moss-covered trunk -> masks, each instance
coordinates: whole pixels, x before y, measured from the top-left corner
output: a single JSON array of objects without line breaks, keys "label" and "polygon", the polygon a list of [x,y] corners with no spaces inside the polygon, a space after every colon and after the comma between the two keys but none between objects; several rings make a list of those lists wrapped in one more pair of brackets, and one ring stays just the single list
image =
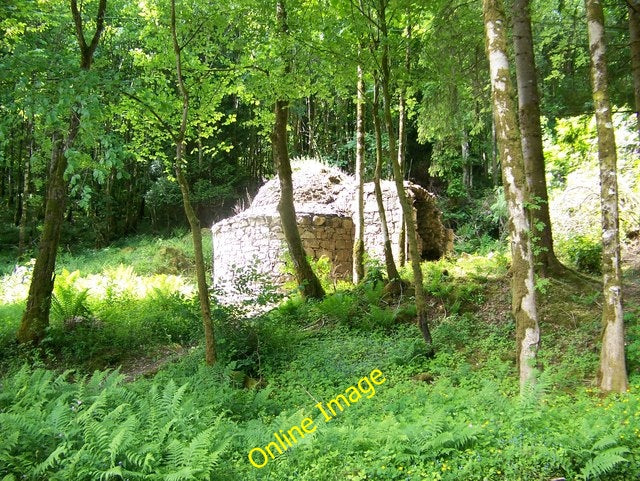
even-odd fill
[{"label": "moss-covered trunk", "polygon": [[531,197],[537,208],[530,209],[530,222],[533,234],[532,245],[536,271],[543,276],[550,274],[560,274],[565,270],[556,257],[554,250],[545,173],[545,166],[540,119],[540,101],[537,84],[537,76],[534,56],[530,14],[530,0],[515,0],[513,4],[513,42],[514,46],[519,108],[519,114],[522,149],[529,192]]},{"label": "moss-covered trunk", "polygon": [[603,9],[600,0],[585,0],[587,16],[587,23],[591,60],[591,78],[598,136],[598,146],[600,170],[601,207],[603,257],[602,261],[603,285],[602,342],[598,380],[602,390],[624,392],[628,385],[625,361],[624,344],[624,332],[620,260],[616,147],[608,89],[608,80]]},{"label": "moss-covered trunk", "polygon": [[399,274],[394,260],[389,233],[381,185],[381,181],[383,160],[382,135],[381,123],[379,113],[379,82],[377,77],[374,84],[373,120],[376,145],[376,164],[374,174],[374,191],[380,220],[381,230],[384,246],[384,252],[385,264],[389,281],[396,283],[399,281]]},{"label": "moss-covered trunk", "polygon": [[[49,315],[54,284],[54,273],[61,229],[63,223],[67,197],[67,182],[64,177],[67,166],[66,152],[73,146],[80,127],[80,110],[75,105],[71,112],[65,139],[59,137],[52,143],[52,154],[46,196],[45,213],[42,233],[31,282],[26,306],[17,335],[18,341],[22,343],[29,342],[38,343],[44,338],[49,322]],[[89,70],[104,27],[104,18],[106,7],[106,0],[100,0],[95,22],[96,28],[91,42],[87,44],[84,34],[82,16],[76,0],[71,0],[70,6],[80,53],[80,66],[82,70]]]},{"label": "moss-covered trunk", "polygon": [[527,188],[524,164],[509,69],[503,8],[501,0],[483,0],[483,10],[490,70],[494,119],[498,146],[502,167],[502,178],[510,216],[509,224],[511,240],[512,266],[512,312],[516,322],[516,347],[521,390],[528,384],[535,382],[536,368],[535,364],[540,338],[534,281],[534,266],[529,233],[529,220],[526,208],[527,196]]},{"label": "moss-covered trunk", "polygon": [[[305,299],[313,298],[318,299],[324,297],[325,293],[319,280],[307,260],[297,225],[293,194],[292,175],[287,143],[288,103],[283,100],[277,100],[274,107],[275,119],[272,135],[273,156],[279,177],[280,191],[280,197],[278,208],[285,237],[293,265],[300,292]],[[283,0],[278,0],[276,13],[278,28],[281,35],[288,35],[285,4]],[[285,75],[290,72],[290,65],[286,66]]]},{"label": "moss-covered trunk", "polygon": [[423,277],[421,267],[421,257],[418,247],[418,239],[413,207],[409,200],[407,193],[404,187],[404,176],[398,159],[395,132],[391,111],[391,95],[390,88],[391,78],[389,52],[388,32],[386,18],[386,0],[381,0],[379,4],[378,17],[382,46],[381,65],[384,114],[389,138],[389,149],[394,179],[399,200],[401,205],[409,248],[409,253],[414,280],[415,299],[418,319],[418,324],[424,339],[431,352],[433,352],[432,339],[427,320],[427,300],[423,285]]}]

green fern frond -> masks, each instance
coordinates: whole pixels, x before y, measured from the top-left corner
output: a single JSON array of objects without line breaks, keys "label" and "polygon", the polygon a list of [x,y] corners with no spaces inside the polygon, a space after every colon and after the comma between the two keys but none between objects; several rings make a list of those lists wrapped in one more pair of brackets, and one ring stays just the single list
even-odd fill
[{"label": "green fern frond", "polygon": [[60,463],[61,459],[68,451],[69,447],[66,443],[62,443],[52,452],[50,454],[43,462],[39,464],[33,469],[33,473],[37,476],[42,475],[55,466]]},{"label": "green fern frond", "polygon": [[182,404],[185,393],[188,387],[188,384],[184,384],[177,389],[173,394],[171,401],[171,412],[175,412]]},{"label": "green fern frond", "polygon": [[616,436],[612,435],[607,435],[602,438],[595,443],[594,442],[593,449],[595,451],[600,451],[617,445],[618,440],[617,440]]},{"label": "green fern frond", "polygon": [[119,427],[116,431],[111,440],[107,451],[110,455],[111,465],[115,465],[116,458],[120,452],[125,449],[128,444],[132,441],[134,431],[138,424],[136,416],[132,414]]},{"label": "green fern frond", "polygon": [[198,434],[189,444],[185,449],[183,458],[189,465],[197,467],[199,469],[206,469],[207,465],[210,464],[209,459],[209,453],[213,435],[213,428],[210,428]]},{"label": "green fern frond", "polygon": [[83,380],[85,387],[86,391],[90,393],[98,393],[102,390],[103,384],[105,380],[109,375],[111,371],[108,370],[102,371],[95,370],[91,376],[88,380]]},{"label": "green fern frond", "polygon": [[101,391],[92,404],[78,416],[78,421],[82,423],[93,416],[94,414],[98,414],[102,411],[106,404],[106,399],[107,391]]},{"label": "green fern frond", "polygon": [[99,480],[102,481],[106,481],[113,478],[120,479],[124,479],[123,471],[121,466],[117,466],[111,468],[106,471],[99,473]]},{"label": "green fern frond", "polygon": [[172,378],[166,385],[161,395],[160,404],[164,408],[165,413],[169,413],[173,412],[172,408],[174,395],[176,393],[177,387]]},{"label": "green fern frond", "polygon": [[74,287],[73,284],[56,284],[51,300],[51,308],[52,314],[62,321],[66,321],[75,317],[89,317],[90,311],[87,302],[89,293],[87,289],[81,290]]},{"label": "green fern frond", "polygon": [[167,460],[170,465],[176,467],[180,467],[185,465],[184,450],[185,452],[184,446],[178,439],[172,439],[167,446]]},{"label": "green fern frond", "polygon": [[601,476],[610,472],[619,465],[628,461],[628,460],[622,456],[629,453],[629,449],[623,446],[617,446],[603,451],[587,462],[581,471],[581,477],[586,480]]},{"label": "green fern frond", "polygon": [[165,481],[188,481],[198,479],[193,475],[197,473],[192,468],[184,466],[179,470],[174,472],[165,474],[162,478]]},{"label": "green fern frond", "polygon": [[46,424],[54,435],[58,435],[60,434],[68,436],[68,431],[72,422],[73,412],[69,405],[68,398],[69,398],[68,394],[63,394],[52,403],[53,407],[46,419]]}]

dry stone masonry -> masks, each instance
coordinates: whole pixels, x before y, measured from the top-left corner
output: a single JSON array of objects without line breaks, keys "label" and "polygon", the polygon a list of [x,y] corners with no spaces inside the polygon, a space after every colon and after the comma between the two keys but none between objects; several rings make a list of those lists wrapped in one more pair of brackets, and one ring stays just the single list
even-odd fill
[{"label": "dry stone masonry", "polygon": [[[241,291],[246,283],[262,277],[279,284],[286,279],[285,268],[287,249],[277,209],[279,198],[279,184],[277,178],[269,181],[262,187],[248,209],[213,226],[213,261],[214,285],[226,292]],[[305,161],[294,164],[293,181],[297,221],[304,247],[308,255],[316,259],[326,257],[331,261],[333,278],[349,279],[352,271],[352,250],[354,239],[355,192],[357,188],[354,178],[336,169],[317,162]],[[405,181],[405,186],[414,206],[414,219],[417,223],[422,259],[436,259],[445,254],[452,239],[452,233],[442,225],[434,196],[421,187]],[[365,185],[365,248],[370,257],[384,261],[382,233],[372,182]],[[396,260],[400,250],[399,238],[402,222],[402,212],[393,181],[382,181],[382,189],[389,231]]]}]

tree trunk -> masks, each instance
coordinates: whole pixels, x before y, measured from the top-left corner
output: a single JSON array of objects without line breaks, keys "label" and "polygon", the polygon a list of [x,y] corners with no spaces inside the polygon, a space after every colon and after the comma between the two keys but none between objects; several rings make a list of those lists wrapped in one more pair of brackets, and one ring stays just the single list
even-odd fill
[{"label": "tree trunk", "polygon": [[[279,178],[280,188],[281,193],[278,208],[284,233],[293,264],[296,278],[302,296],[306,299],[312,298],[319,299],[324,297],[325,293],[319,280],[307,260],[298,228],[294,203],[292,179],[292,174],[287,144],[287,129],[288,109],[287,102],[278,99],[275,103],[275,121],[272,135],[273,155]],[[286,12],[284,0],[277,0],[276,8],[277,21],[279,32],[284,36],[288,35],[288,30],[286,18]],[[285,76],[291,71],[289,63],[285,70]]]},{"label": "tree trunk", "polygon": [[[16,336],[20,343],[32,342],[37,345],[44,337],[49,321],[49,314],[54,283],[54,273],[61,228],[63,222],[67,196],[67,181],[63,178],[67,165],[66,153],[72,146],[80,128],[80,113],[74,108],[71,113],[65,142],[58,140],[52,143],[52,159],[46,197],[45,216],[39,250],[34,267],[26,307]],[[104,26],[104,16],[106,8],[106,0],[100,0],[96,20],[96,30],[89,45],[84,37],[82,16],[77,5],[77,0],[71,0],[71,9],[81,56],[80,67],[84,70],[89,70]]]},{"label": "tree trunk", "polygon": [[633,83],[638,134],[639,136],[639,146],[638,150],[640,151],[640,0],[627,0],[629,19],[630,45]]},{"label": "tree trunk", "polygon": [[31,162],[34,152],[34,124],[32,119],[28,124],[27,133],[29,140],[28,152],[25,159],[24,166],[24,171],[22,201],[22,209],[19,224],[19,237],[18,256],[21,257],[26,249],[27,239],[27,229],[29,213],[29,201],[31,194]]},{"label": "tree trunk", "polygon": [[554,253],[545,171],[545,166],[540,119],[540,102],[537,84],[537,77],[534,56],[530,14],[530,0],[515,0],[513,7],[513,39],[515,56],[522,149],[529,192],[533,203],[537,204],[536,208],[530,209],[530,222],[533,233],[532,244],[535,266],[538,274],[546,277],[549,273],[561,274],[564,270]]},{"label": "tree trunk", "polygon": [[432,339],[427,321],[427,300],[423,285],[423,277],[421,267],[421,257],[418,248],[418,240],[413,207],[404,188],[404,178],[397,154],[396,140],[391,112],[390,73],[388,34],[386,19],[386,5],[385,0],[380,0],[378,18],[379,26],[382,37],[382,49],[381,62],[384,115],[389,138],[389,148],[392,166],[397,193],[401,206],[408,239],[410,258],[414,280],[415,297],[418,321],[421,332],[431,354],[433,353]]},{"label": "tree trunk", "polygon": [[[400,89],[398,111],[398,159],[404,179],[406,173],[406,143],[407,139],[406,124],[407,119],[406,108],[406,100],[407,90],[405,85]],[[403,267],[406,261],[406,227],[404,221],[401,224],[398,240],[399,250],[399,257],[398,261],[400,266]],[[410,55],[411,25],[407,26],[407,45],[405,53],[405,67],[407,75],[410,73]]]},{"label": "tree trunk", "polygon": [[181,48],[178,43],[176,25],[176,15],[175,0],[171,0],[171,31],[176,64],[177,86],[182,98],[182,114],[179,132],[175,139],[176,143],[176,151],[175,166],[176,178],[180,187],[184,208],[190,227],[194,249],[198,294],[202,317],[205,336],[205,361],[210,366],[216,362],[216,352],[215,339],[211,315],[209,294],[207,285],[200,223],[191,203],[188,182],[184,175],[182,168],[186,146],[185,137],[188,122],[189,96],[183,79],[181,57]]},{"label": "tree trunk", "polygon": [[373,110],[372,114],[374,123],[374,129],[376,145],[376,164],[374,174],[374,189],[378,210],[384,246],[385,265],[387,270],[387,275],[390,283],[396,283],[400,278],[395,263],[389,234],[385,208],[381,186],[381,181],[383,160],[382,137],[382,132],[379,111],[379,82],[376,77],[374,84],[374,95]]},{"label": "tree trunk", "polygon": [[310,157],[315,157],[315,133],[314,126],[315,118],[315,114],[314,95],[307,96],[307,117],[308,121],[307,130],[307,155]]},{"label": "tree trunk", "polygon": [[492,117],[491,134],[491,140],[492,152],[491,156],[492,180],[492,185],[495,187],[499,186],[500,182],[500,170],[498,160],[498,153],[496,133],[495,122]]},{"label": "tree trunk", "polygon": [[365,155],[365,138],[364,115],[364,81],[362,68],[358,64],[357,71],[357,90],[356,119],[356,167],[355,171],[356,175],[357,191],[355,219],[355,228],[353,250],[353,283],[358,284],[364,277],[364,231],[365,227],[364,216],[364,177]]},{"label": "tree trunk", "polygon": [[23,159],[28,158],[27,151],[28,147],[27,142],[27,136],[28,124],[21,122],[21,133],[17,151],[16,163],[18,170],[16,177],[16,209],[15,209],[13,222],[15,226],[19,226],[22,215],[24,199],[23,192],[24,194],[24,186],[25,172]]},{"label": "tree trunk", "polygon": [[534,269],[529,232],[528,214],[525,205],[528,200],[524,164],[516,114],[516,107],[512,97],[513,91],[510,77],[506,43],[505,23],[501,0],[483,0],[483,11],[486,33],[492,91],[493,110],[499,152],[502,164],[502,174],[505,194],[510,215],[510,226],[512,261],[512,310],[516,323],[517,360],[519,365],[521,391],[529,384],[535,383],[536,368],[535,363],[540,338],[534,281]]},{"label": "tree trunk", "polygon": [[602,263],[604,301],[602,319],[602,345],[600,359],[599,382],[600,388],[604,391],[624,392],[628,386],[624,348],[624,332],[620,260],[616,147],[608,89],[608,79],[603,9],[600,0],[585,0],[589,43],[591,56],[591,78],[598,136],[598,145],[600,169],[601,209],[603,256]]},{"label": "tree trunk", "polygon": [[461,139],[461,154],[463,166],[463,184],[468,193],[471,191],[473,185],[472,172],[472,168],[470,159],[469,148],[469,141],[467,129],[463,129]]}]

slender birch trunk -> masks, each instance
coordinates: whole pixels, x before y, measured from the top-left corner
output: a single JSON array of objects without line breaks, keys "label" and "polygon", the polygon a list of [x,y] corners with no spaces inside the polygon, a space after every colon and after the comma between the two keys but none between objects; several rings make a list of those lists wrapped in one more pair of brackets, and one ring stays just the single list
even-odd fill
[{"label": "slender birch trunk", "polygon": [[[304,298],[314,298],[318,299],[324,297],[325,293],[319,280],[313,271],[306,257],[297,224],[293,194],[292,174],[287,144],[287,133],[288,103],[283,100],[277,100],[274,107],[275,121],[272,134],[273,156],[278,173],[281,193],[278,208],[284,233],[293,264],[296,278],[301,293]],[[276,14],[278,27],[280,35],[288,35],[285,4],[284,0],[276,0]],[[290,73],[290,65],[286,65],[285,74]]]},{"label": "slender birch trunk", "polygon": [[490,70],[493,107],[497,141],[501,160],[504,189],[510,215],[510,226],[512,261],[512,312],[516,322],[516,345],[521,391],[529,384],[535,383],[537,370],[535,364],[540,337],[534,280],[534,266],[529,235],[529,220],[525,204],[527,200],[526,178],[512,86],[510,78],[502,0],[483,0],[483,10]]},{"label": "slender birch trunk", "polygon": [[624,331],[620,261],[616,144],[609,98],[603,9],[600,0],[585,0],[589,43],[591,58],[591,78],[598,136],[598,145],[600,169],[601,209],[603,256],[602,262],[604,303],[602,317],[602,342],[598,380],[601,390],[623,392],[628,388],[624,346]]},{"label": "slender birch trunk", "polygon": [[357,93],[356,116],[356,179],[357,187],[355,208],[355,229],[353,249],[353,283],[358,284],[364,277],[364,265],[363,261],[364,253],[364,231],[365,227],[364,216],[364,181],[365,147],[364,108],[364,83],[362,67],[358,64],[357,71]]},{"label": "slender birch trunk", "polygon": [[[406,124],[407,119],[406,104],[407,88],[403,85],[400,90],[398,108],[398,159],[404,179],[406,172],[406,143],[407,139]],[[398,241],[399,249],[399,256],[398,261],[400,266],[403,267],[406,261],[406,227],[403,219],[400,229]],[[405,68],[408,76],[411,68],[411,40],[412,28],[409,24],[407,27],[407,44],[405,54]]]},{"label": "slender birch trunk", "polygon": [[418,239],[416,225],[414,221],[414,210],[404,187],[404,176],[398,160],[396,140],[391,112],[391,98],[390,87],[391,79],[388,38],[388,28],[386,20],[386,0],[380,0],[378,12],[378,24],[382,38],[382,46],[381,65],[384,114],[389,138],[389,148],[397,194],[401,205],[409,246],[409,253],[414,279],[415,298],[419,328],[428,347],[433,355],[432,337],[427,322],[427,300],[423,285],[423,277],[421,267],[421,257],[418,248]]}]

